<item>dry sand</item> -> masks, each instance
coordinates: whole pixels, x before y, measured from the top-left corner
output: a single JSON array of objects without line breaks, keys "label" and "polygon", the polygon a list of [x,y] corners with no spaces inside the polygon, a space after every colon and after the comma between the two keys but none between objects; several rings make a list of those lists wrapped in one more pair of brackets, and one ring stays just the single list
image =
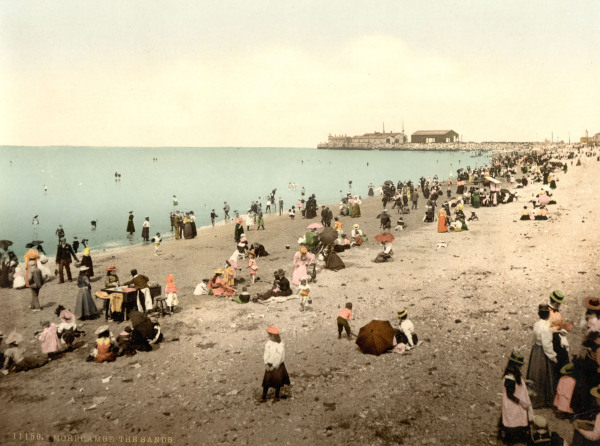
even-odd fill
[{"label": "dry sand", "polygon": [[[53,439],[69,445],[91,440],[99,444],[160,441],[178,445],[261,444],[412,444],[473,445],[496,444],[502,373],[511,350],[518,349],[528,359],[538,304],[547,301],[548,292],[559,287],[568,295],[561,313],[576,325],[569,338],[572,353],[578,353],[582,334],[583,297],[597,293],[599,232],[595,228],[593,211],[600,209],[598,191],[600,163],[586,158],[582,167],[569,167],[569,174],[561,174],[548,221],[518,222],[522,202],[477,210],[479,221],[472,223],[469,232],[437,234],[437,225],[422,223],[424,200],[420,199],[419,211],[407,216],[408,230],[396,233],[394,262],[378,265],[371,261],[376,255],[380,196],[362,201],[362,219],[341,218],[348,233],[355,222],[372,238],[364,246],[341,254],[347,268],[338,272],[320,270],[312,291],[312,311],[300,312],[298,299],[279,303],[242,305],[210,296],[193,296],[194,287],[229,257],[235,248],[232,224],[199,230],[197,239],[163,242],[160,256],[155,258],[151,244],[93,254],[95,273],[103,278],[93,283],[92,293],[102,288],[105,267],[115,263],[123,280],[134,267],[164,287],[166,274],[174,273],[182,311],[160,320],[166,340],[153,351],[102,364],[84,362],[93,345],[95,327],[104,323],[104,319],[83,322],[86,345],[39,369],[0,377],[3,403],[0,444],[22,444],[26,434],[44,438],[27,444],[44,444]],[[387,354],[377,357],[361,354],[354,342],[337,339],[335,317],[346,300],[354,302],[353,332],[374,318],[394,320],[398,309],[405,306],[423,344],[405,355]],[[2,290],[0,326],[5,335],[15,327],[26,336],[23,345],[30,354],[40,350],[33,334],[44,320],[58,321],[53,312],[58,303],[74,310],[78,286],[53,280],[41,289],[42,312],[31,313],[26,309],[30,298],[29,290]],[[284,268],[291,279],[293,250],[309,221],[298,217],[294,222],[286,216],[266,216],[266,231],[248,231],[249,241],[263,243],[271,256],[258,259],[260,282],[249,287],[250,294],[267,290],[275,269]],[[262,357],[268,324],[279,327],[286,346],[286,365],[293,383],[281,393],[287,397],[276,403],[259,404],[263,371]],[[542,410],[555,430],[571,440],[572,428],[567,421],[555,420],[550,410]],[[538,183],[521,191],[523,198],[540,189]],[[110,323],[116,335],[126,324]],[[242,262],[242,277],[248,278],[247,266]],[[446,248],[436,247],[441,240],[448,243]]]}]

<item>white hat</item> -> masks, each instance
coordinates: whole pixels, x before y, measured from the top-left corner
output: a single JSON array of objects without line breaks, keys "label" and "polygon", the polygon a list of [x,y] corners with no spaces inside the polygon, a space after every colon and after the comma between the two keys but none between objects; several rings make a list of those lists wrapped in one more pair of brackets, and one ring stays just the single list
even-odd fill
[{"label": "white hat", "polygon": [[102,325],[96,329],[95,334],[98,335],[104,332],[109,330],[109,326],[107,325]]},{"label": "white hat", "polygon": [[86,271],[89,270],[89,267],[87,266],[83,266],[78,270],[82,271]]}]

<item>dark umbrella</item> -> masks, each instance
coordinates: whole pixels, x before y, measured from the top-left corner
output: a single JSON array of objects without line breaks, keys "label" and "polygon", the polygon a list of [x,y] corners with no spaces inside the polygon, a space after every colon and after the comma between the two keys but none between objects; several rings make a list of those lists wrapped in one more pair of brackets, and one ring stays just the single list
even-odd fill
[{"label": "dark umbrella", "polygon": [[395,334],[395,332],[389,321],[377,320],[373,320],[366,325],[360,328],[356,343],[364,354],[380,355],[393,346],[393,341]]},{"label": "dark umbrella", "polygon": [[375,218],[381,219],[382,218],[387,216],[388,218],[389,216],[390,215],[386,212],[382,212],[382,213],[376,216]]},{"label": "dark umbrella", "polygon": [[26,248],[30,248],[35,247],[44,243],[43,241],[35,240],[25,245]]},{"label": "dark umbrella", "polygon": [[141,335],[148,339],[152,338],[154,334],[154,328],[153,324],[151,320],[148,316],[143,313],[136,310],[132,310],[129,314],[129,317],[132,323],[134,329],[138,331]]},{"label": "dark umbrella", "polygon": [[338,235],[337,231],[330,227],[327,227],[323,229],[323,230],[319,235],[319,239],[324,245],[328,245],[332,243],[337,239]]},{"label": "dark umbrella", "polygon": [[381,242],[379,243],[392,242],[396,239],[395,238],[391,233],[386,233],[381,233],[375,236],[376,241]]},{"label": "dark umbrella", "polygon": [[12,241],[6,240],[0,240],[0,247],[4,250],[6,251],[13,243]]}]

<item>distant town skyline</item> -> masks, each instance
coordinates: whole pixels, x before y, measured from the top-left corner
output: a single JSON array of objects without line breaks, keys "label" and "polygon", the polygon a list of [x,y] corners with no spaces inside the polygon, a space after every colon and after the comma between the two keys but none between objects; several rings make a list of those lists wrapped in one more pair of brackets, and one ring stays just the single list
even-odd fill
[{"label": "distant town skyline", "polygon": [[0,145],[315,147],[333,134],[353,136],[380,130],[401,132],[403,123],[407,135],[419,130],[456,130],[464,141],[508,141],[579,140],[588,130],[590,135],[600,132],[600,91],[597,87],[600,2],[534,1],[479,2],[472,0],[449,3],[443,1],[417,2],[385,0],[367,4],[360,1],[249,2],[145,1],[89,1],[85,0],[29,1],[8,0],[0,3]]}]

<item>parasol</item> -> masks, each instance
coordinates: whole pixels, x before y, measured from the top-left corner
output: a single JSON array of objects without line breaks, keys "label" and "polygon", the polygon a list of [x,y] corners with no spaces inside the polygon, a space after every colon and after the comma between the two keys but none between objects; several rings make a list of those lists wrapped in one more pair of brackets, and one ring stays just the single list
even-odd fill
[{"label": "parasol", "polygon": [[6,251],[13,243],[12,241],[6,240],[0,240],[0,247],[4,250]]},{"label": "parasol", "polygon": [[36,247],[41,244],[44,243],[43,241],[35,240],[31,242],[26,244],[25,247],[27,248],[31,248]]},{"label": "parasol", "polygon": [[307,227],[307,229],[318,229],[323,228],[323,225],[317,222],[316,222],[309,224]]},{"label": "parasol", "polygon": [[385,211],[381,213],[374,218],[376,218],[380,219],[385,217],[389,217],[389,214]]},{"label": "parasol", "polygon": [[154,337],[154,328],[153,324],[151,320],[148,316],[143,313],[136,310],[133,310],[129,313],[129,317],[132,323],[134,329],[138,331],[144,338],[148,339]]},{"label": "parasol", "polygon": [[337,231],[336,231],[330,227],[326,227],[319,235],[319,239],[324,245],[328,245],[333,243],[335,239],[337,239],[338,235]]},{"label": "parasol", "polygon": [[386,233],[381,233],[376,236],[375,237],[376,241],[380,242],[381,243],[392,242],[396,239],[395,238],[391,233]]},{"label": "parasol", "polygon": [[393,341],[395,334],[395,332],[389,321],[377,320],[373,320],[366,325],[360,328],[356,343],[364,354],[380,355],[393,346]]}]

